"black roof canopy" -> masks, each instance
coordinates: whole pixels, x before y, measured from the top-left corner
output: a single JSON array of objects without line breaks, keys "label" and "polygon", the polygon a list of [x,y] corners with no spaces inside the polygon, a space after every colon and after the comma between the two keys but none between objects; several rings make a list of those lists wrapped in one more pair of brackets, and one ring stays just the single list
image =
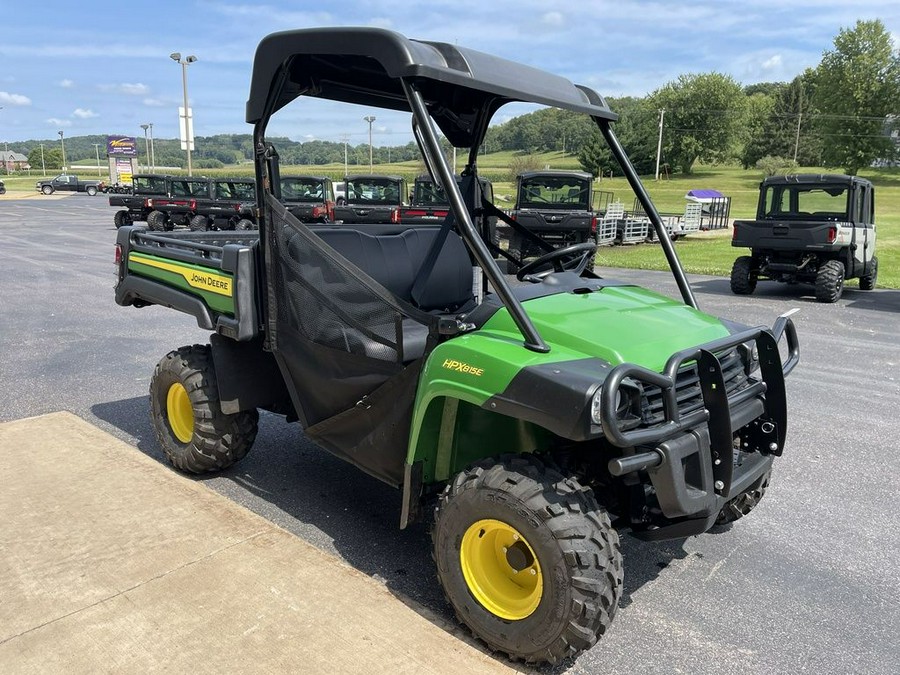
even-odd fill
[{"label": "black roof canopy", "polygon": [[610,120],[616,119],[603,98],[593,90],[547,72],[474,50],[445,43],[412,40],[395,32],[376,28],[315,28],[274,33],[263,39],[256,51],[246,115],[247,122],[255,124],[302,95],[402,111],[410,110],[400,79],[412,79],[423,96],[432,115],[449,141],[457,147],[471,147],[479,142],[493,113],[504,104],[515,101],[536,103],[588,114]]}]

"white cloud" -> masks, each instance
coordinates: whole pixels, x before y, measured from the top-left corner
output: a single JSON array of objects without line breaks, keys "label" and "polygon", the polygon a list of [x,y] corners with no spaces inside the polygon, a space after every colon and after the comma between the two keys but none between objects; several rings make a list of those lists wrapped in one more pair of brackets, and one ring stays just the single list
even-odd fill
[{"label": "white cloud", "polygon": [[87,119],[96,117],[100,116],[98,114],[89,109],[78,108],[73,111],[72,115],[80,119]]},{"label": "white cloud", "polygon": [[104,84],[98,85],[99,89],[103,91],[120,93],[128,95],[144,96],[150,93],[150,89],[147,85],[140,83],[121,83],[117,84]]},{"label": "white cloud", "polygon": [[771,70],[776,69],[781,67],[783,60],[781,54],[777,54],[767,59],[760,65],[763,70]]},{"label": "white cloud", "polygon": [[541,18],[541,22],[549,26],[560,27],[564,24],[564,18],[561,12],[555,11],[551,11],[544,14]]},{"label": "white cloud", "polygon": [[63,79],[58,83],[60,87],[65,88],[73,88],[75,84],[73,80],[67,79]]},{"label": "white cloud", "polygon": [[24,106],[31,105],[31,99],[23,95],[5,92],[6,91],[0,91],[0,103],[2,103],[14,106]]},{"label": "white cloud", "polygon": [[60,127],[68,127],[72,126],[72,122],[69,120],[54,118],[49,118],[45,121],[50,125]]}]

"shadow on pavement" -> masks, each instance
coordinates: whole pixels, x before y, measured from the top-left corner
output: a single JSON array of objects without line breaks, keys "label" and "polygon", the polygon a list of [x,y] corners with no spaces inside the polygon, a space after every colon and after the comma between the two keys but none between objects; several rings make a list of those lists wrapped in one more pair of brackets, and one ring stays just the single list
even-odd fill
[{"label": "shadow on pavement", "polygon": [[[359,571],[383,583],[389,591],[428,620],[455,623],[453,611],[445,601],[433,567],[428,521],[399,530],[401,493],[326,452],[309,441],[296,424],[286,424],[280,416],[263,413],[260,419],[259,435],[249,455],[233,467],[209,476],[192,476],[262,516],[327,551],[330,543],[342,559]],[[627,535],[622,536],[622,548],[625,561],[625,580],[620,609],[630,606],[632,594],[659,576],[672,561],[686,557],[682,541],[655,543],[641,542]],[[137,439],[137,449],[169,468],[158,446],[149,421],[146,396],[98,404],[90,408],[95,416]],[[560,667],[537,669],[543,673],[563,672],[571,663]],[[239,495],[244,491],[257,499]]]}]

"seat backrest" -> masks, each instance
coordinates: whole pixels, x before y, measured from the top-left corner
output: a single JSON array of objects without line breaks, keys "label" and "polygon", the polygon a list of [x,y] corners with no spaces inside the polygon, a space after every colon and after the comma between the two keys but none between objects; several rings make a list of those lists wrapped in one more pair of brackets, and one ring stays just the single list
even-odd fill
[{"label": "seat backrest", "polygon": [[456,233],[450,232],[424,286],[415,301],[411,296],[412,287],[419,270],[439,232],[439,227],[409,228],[399,234],[375,235],[349,228],[313,228],[317,235],[340,254],[398,297],[426,311],[453,311],[472,300],[472,264],[462,240]]}]

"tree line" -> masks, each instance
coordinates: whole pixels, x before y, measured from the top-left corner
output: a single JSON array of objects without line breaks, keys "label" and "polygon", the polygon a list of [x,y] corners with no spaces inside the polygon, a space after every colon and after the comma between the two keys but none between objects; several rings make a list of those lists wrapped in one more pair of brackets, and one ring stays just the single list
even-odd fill
[{"label": "tree line", "polygon": [[[879,160],[892,161],[898,159],[898,146],[889,134],[900,130],[900,51],[895,51],[890,35],[880,20],[858,21],[854,28],[842,29],[816,68],[808,69],[789,82],[761,83],[743,87],[730,76],[718,73],[685,74],[644,97],[609,98],[608,105],[620,116],[613,129],[641,175],[654,174],[658,160],[663,170],[689,174],[697,162],[711,163],[738,162],[746,168],[765,165],[771,171],[794,165],[839,167],[851,175]],[[557,109],[543,109],[488,128],[482,152],[513,151],[524,155],[545,151],[561,151],[576,156],[584,169],[596,175],[619,170],[594,124],[588,117]],[[350,167],[368,167],[369,145],[320,140],[299,142],[277,137],[274,142],[283,164],[312,166],[345,163]],[[195,168],[216,168],[252,161],[253,146],[250,134],[224,134],[197,138],[192,158]],[[106,136],[83,136],[65,139],[67,163],[89,163],[105,145]],[[420,154],[414,142],[402,145],[373,147],[373,161],[378,164],[417,160]],[[154,139],[155,165],[182,167],[186,159],[177,139]],[[62,167],[60,143],[43,141],[43,164],[48,170]],[[23,142],[32,168],[42,167],[40,141]],[[146,139],[138,138],[139,163],[146,164]],[[662,127],[661,152],[656,153]]]}]

